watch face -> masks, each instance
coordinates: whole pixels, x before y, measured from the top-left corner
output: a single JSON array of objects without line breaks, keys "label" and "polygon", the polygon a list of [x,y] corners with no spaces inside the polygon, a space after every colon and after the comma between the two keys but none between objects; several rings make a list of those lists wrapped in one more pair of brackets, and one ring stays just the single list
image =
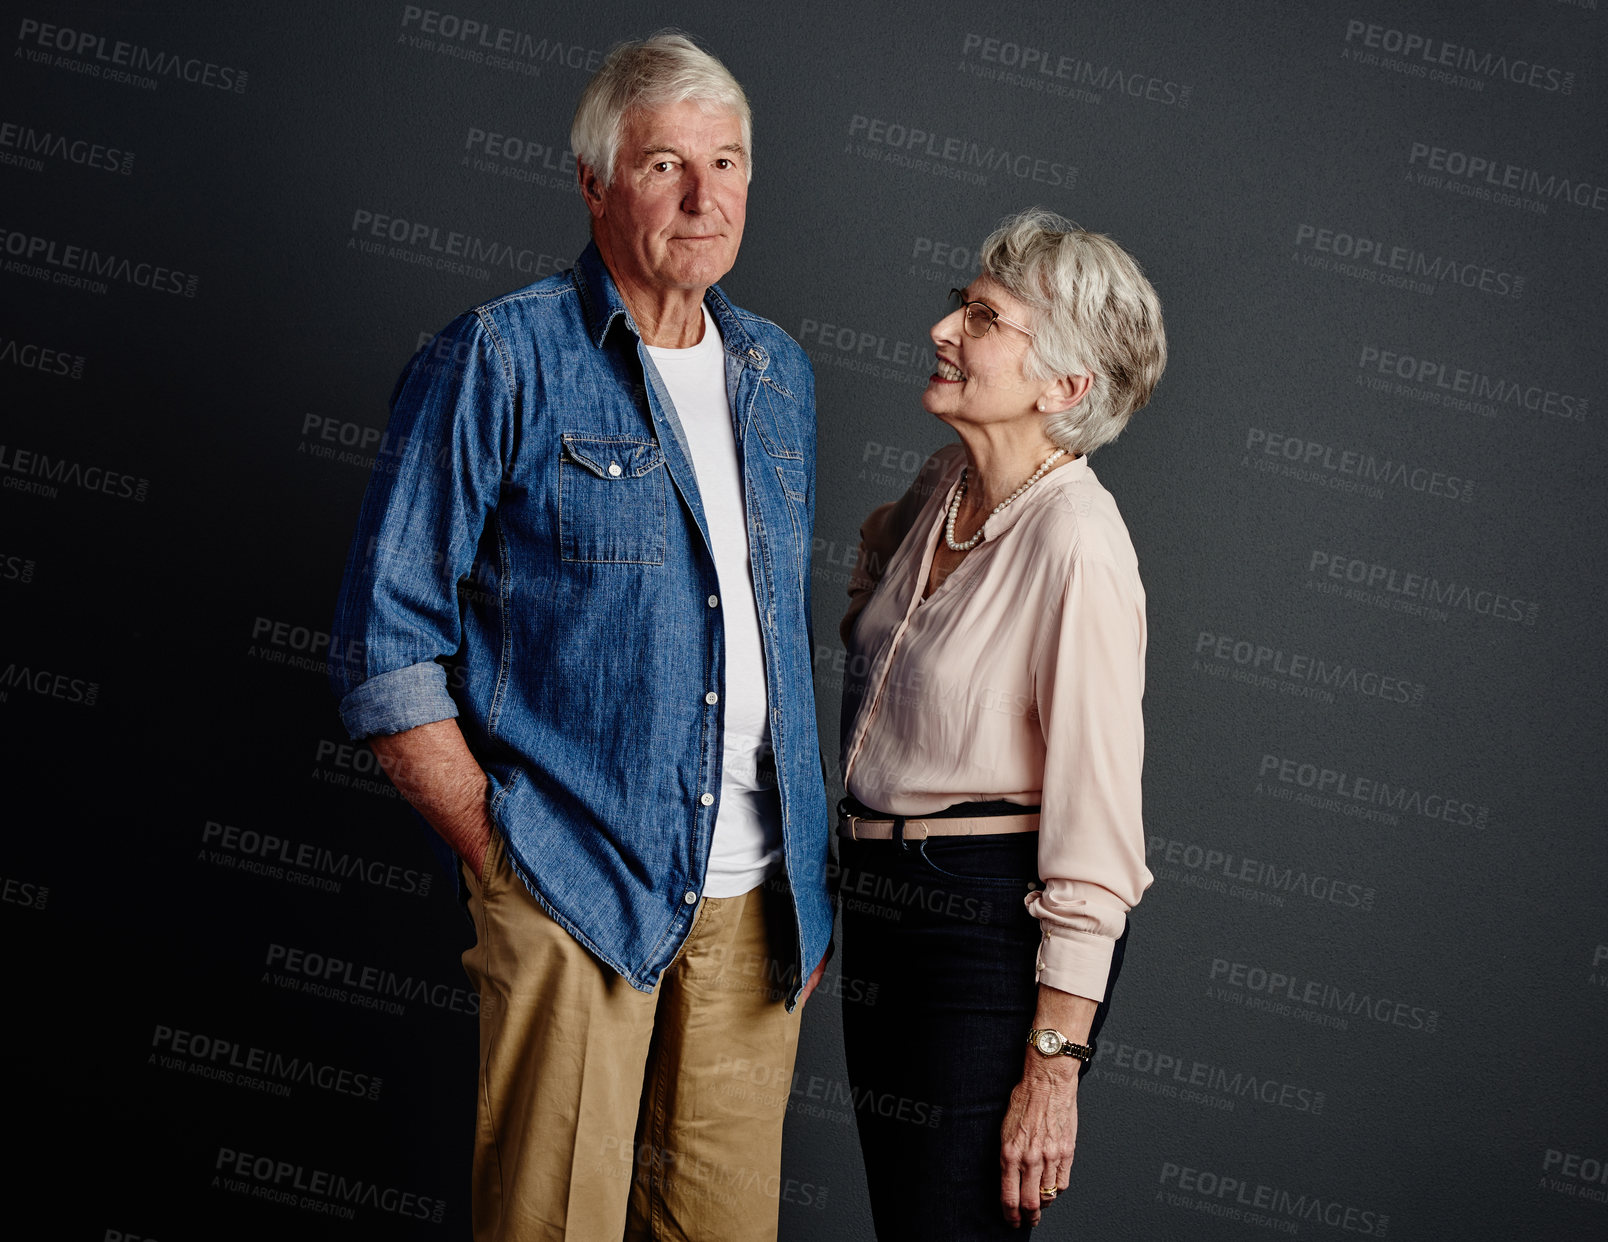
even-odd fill
[{"label": "watch face", "polygon": [[1037,1033],[1035,1040],[1035,1048],[1042,1054],[1047,1056],[1056,1054],[1063,1042],[1058,1033],[1052,1030],[1044,1030]]}]

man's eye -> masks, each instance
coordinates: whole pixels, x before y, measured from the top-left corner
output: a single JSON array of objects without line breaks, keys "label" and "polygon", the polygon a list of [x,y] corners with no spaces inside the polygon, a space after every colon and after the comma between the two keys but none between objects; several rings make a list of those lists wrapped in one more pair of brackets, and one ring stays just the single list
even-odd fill
[{"label": "man's eye", "polygon": [[717,167],[724,169],[735,167],[734,161],[728,158],[722,157],[716,161]]},{"label": "man's eye", "polygon": [[674,166],[672,161],[665,160],[656,162],[652,166],[653,170],[657,172],[662,172],[670,170]]}]

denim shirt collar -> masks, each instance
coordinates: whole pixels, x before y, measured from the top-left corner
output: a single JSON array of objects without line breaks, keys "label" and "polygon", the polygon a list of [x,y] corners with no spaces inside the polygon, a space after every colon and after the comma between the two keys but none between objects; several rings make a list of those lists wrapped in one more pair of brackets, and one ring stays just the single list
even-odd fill
[{"label": "denim shirt collar", "polygon": [[[623,299],[594,241],[589,243],[577,260],[574,268],[576,285],[581,295],[588,338],[594,346],[601,348],[616,318],[623,317],[629,331],[640,339],[640,332]],[[741,364],[763,372],[769,362],[767,352],[754,341],[718,285],[711,285],[704,299],[719,328],[727,352]]]}]

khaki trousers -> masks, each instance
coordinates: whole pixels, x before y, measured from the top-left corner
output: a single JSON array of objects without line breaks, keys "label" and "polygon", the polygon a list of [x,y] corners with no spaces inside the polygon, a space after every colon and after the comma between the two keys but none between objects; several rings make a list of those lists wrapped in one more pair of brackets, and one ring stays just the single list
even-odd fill
[{"label": "khaki trousers", "polygon": [[466,875],[477,938],[462,960],[481,997],[479,1101],[471,1193],[475,1242],[616,1242],[641,1239],[749,1242],[776,1238],[782,1131],[799,1031],[799,1014],[787,1014],[778,951],[791,958],[791,901],[765,885],[737,898],[703,898],[684,947],[651,994],[641,993],[593,956],[538,906],[511,867],[500,835],[493,837],[480,878]]}]

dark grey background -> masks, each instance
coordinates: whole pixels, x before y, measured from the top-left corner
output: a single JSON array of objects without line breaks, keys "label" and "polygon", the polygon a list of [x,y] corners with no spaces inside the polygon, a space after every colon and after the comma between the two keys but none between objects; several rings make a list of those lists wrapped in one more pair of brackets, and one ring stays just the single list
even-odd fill
[{"label": "dark grey background", "polygon": [[[523,5],[480,0],[440,12],[529,35],[524,73],[412,46],[421,22],[403,5],[5,5],[0,131],[0,521],[7,819],[0,865],[12,1075],[38,1107],[13,1113],[65,1237],[465,1237],[475,1022],[450,1008],[470,930],[435,877],[422,835],[343,738],[317,663],[367,465],[326,455],[383,428],[393,379],[422,339],[459,311],[570,262],[587,235],[567,164],[523,180],[465,144],[476,129],[563,149],[589,57],[671,20],[705,39],[751,92],[757,148],[748,232],[729,292],[802,339],[818,369],[820,457],[815,603],[823,741],[836,750],[838,618],[859,521],[948,436],[919,407],[927,329],[966,270],[931,261],[938,245],[972,250],[1002,214],[1036,201],[1116,237],[1143,262],[1166,306],[1172,361],[1153,403],[1094,464],[1129,520],[1149,592],[1147,823],[1158,881],[1134,916],[1130,957],[1096,1071],[1085,1083],[1074,1190],[1046,1216],[1045,1237],[1599,1238],[1608,1224],[1603,1046],[1608,982],[1601,782],[1605,202],[1530,195],[1544,212],[1416,182],[1415,143],[1596,187],[1608,182],[1603,12],[1590,2],[1122,4]],[[839,1007],[856,981],[836,979],[807,1009],[781,1189],[785,1238],[871,1237],[839,1042]],[[445,1202],[439,1223],[361,1205],[352,1220],[266,1201],[218,1177],[223,1148]],[[374,1101],[292,1079],[288,1095],[197,1073],[163,1027],[383,1080]],[[469,277],[357,249],[359,211],[504,242],[531,261]],[[441,985],[394,1016],[274,985],[275,944]],[[872,123],[911,128],[1078,171],[1070,188],[991,168],[969,181],[890,161]],[[32,21],[247,74],[239,91],[157,75],[155,90],[94,74],[91,44],[43,57]],[[88,290],[27,274],[12,248],[35,238],[194,274],[193,297],[111,278]],[[211,822],[381,862],[381,883],[341,877],[339,892],[256,872]],[[1315,553],[1471,587],[1428,617],[1316,590]],[[1573,418],[1493,400],[1485,411],[1431,403],[1436,385],[1379,375],[1382,351],[1568,399]],[[1429,292],[1310,265],[1319,228],[1422,252]],[[1304,657],[1416,687],[1411,705],[1350,689],[1298,698],[1303,679],[1232,680],[1255,665]],[[1406,789],[1411,806],[1303,805],[1280,760]],[[1259,433],[1367,456],[1384,478],[1357,491],[1320,463],[1291,478]],[[1082,97],[992,78],[1010,44],[1086,65]],[[1473,59],[1473,86],[1430,79],[1423,51]],[[1358,58],[1411,36],[1422,75]],[[125,174],[74,162],[78,141],[134,155]],[[93,467],[132,477],[109,495],[83,486]],[[1521,601],[1512,620],[1474,609],[1487,593]],[[1465,267],[1500,282],[1517,297],[1458,284]],[[1541,66],[1537,87],[1500,76],[1514,60]],[[1458,806],[1453,824],[1417,810],[1432,795]],[[1413,488],[1448,475],[1464,500]]]}]

